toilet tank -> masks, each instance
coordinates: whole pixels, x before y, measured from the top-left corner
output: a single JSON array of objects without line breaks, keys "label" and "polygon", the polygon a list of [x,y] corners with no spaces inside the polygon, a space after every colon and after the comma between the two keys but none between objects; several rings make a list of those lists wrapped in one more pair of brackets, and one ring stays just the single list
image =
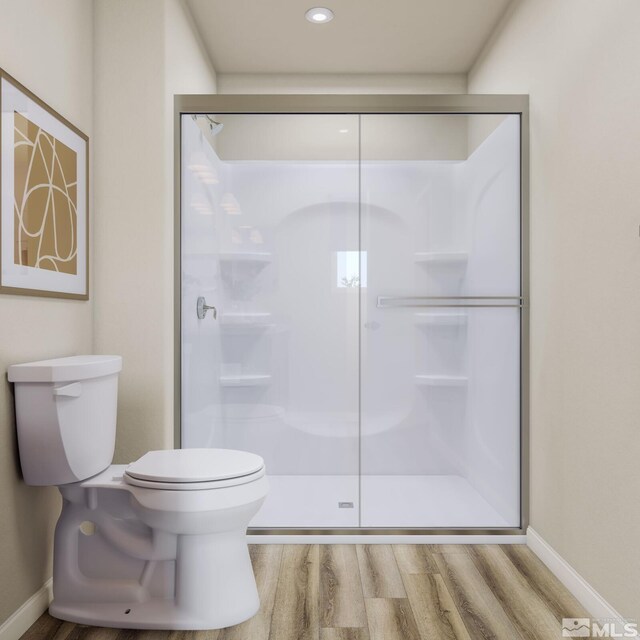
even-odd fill
[{"label": "toilet tank", "polygon": [[15,403],[19,454],[24,480],[28,485],[60,485],[84,480],[101,472],[111,464],[115,447],[118,375],[122,367],[121,356],[84,355],[13,365],[8,368],[8,379],[15,384]]}]

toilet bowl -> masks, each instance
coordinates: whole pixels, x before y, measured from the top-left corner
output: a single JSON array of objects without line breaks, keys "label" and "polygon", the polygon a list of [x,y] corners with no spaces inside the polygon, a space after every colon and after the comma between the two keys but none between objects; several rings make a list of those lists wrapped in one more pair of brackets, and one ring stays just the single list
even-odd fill
[{"label": "toilet bowl", "polygon": [[112,465],[117,394],[117,376],[122,364],[118,356],[82,356],[11,366],[8,374],[15,387],[19,450],[25,483],[39,485],[57,485],[63,497],[63,508],[56,527],[54,543],[53,599],[49,612],[58,618],[84,624],[126,628],[167,629],[216,629],[240,623],[258,612],[259,601],[245,537],[246,528],[266,497],[268,487],[263,458],[248,452],[220,449],[186,449],[149,452],[129,465]]}]

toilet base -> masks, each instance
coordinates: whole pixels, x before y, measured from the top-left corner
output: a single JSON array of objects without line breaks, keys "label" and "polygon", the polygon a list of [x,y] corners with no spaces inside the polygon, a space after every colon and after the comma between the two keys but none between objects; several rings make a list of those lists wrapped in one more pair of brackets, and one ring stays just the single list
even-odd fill
[{"label": "toilet base", "polygon": [[[266,477],[242,486],[217,490],[176,492],[142,489],[126,486],[110,467],[108,482],[94,480],[94,486],[73,485],[60,488],[64,500],[55,535],[53,581],[54,599],[50,607],[50,615],[67,621],[94,626],[141,629],[188,630],[219,629],[239,624],[256,614],[259,609],[259,598],[246,539],[246,526],[260,506],[266,492]],[[180,499],[174,510],[152,508],[158,500],[166,507],[166,500],[176,500],[175,493]],[[237,489],[250,494],[238,497]],[[205,509],[196,510],[206,500]]]},{"label": "toilet base", "polygon": [[198,630],[217,629],[235,625],[245,621],[257,613],[259,608],[258,601],[244,616],[232,618],[227,616],[222,612],[217,620],[201,620],[194,618],[193,613],[182,610],[172,600],[151,600],[142,603],[134,602],[130,606],[125,603],[89,603],[85,602],[58,604],[54,598],[48,611],[53,617],[78,624],[116,628],[171,630]]},{"label": "toilet base", "polygon": [[[82,577],[76,588],[68,589],[75,573],[72,569],[61,575],[61,556],[57,556],[54,572],[54,598],[49,610],[51,615],[62,620],[94,626],[140,629],[188,630],[220,629],[241,623],[257,613],[260,603],[247,546],[244,530],[202,535],[177,535],[175,570],[175,586],[172,597],[150,597],[149,591],[143,586],[144,578],[135,584],[123,581]],[[145,566],[154,566],[152,561]]]}]

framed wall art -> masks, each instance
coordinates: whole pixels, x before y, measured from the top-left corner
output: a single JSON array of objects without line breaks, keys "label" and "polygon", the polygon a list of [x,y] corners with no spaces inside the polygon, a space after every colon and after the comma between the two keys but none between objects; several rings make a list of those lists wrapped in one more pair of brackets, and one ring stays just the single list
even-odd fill
[{"label": "framed wall art", "polygon": [[89,296],[89,232],[88,137],[0,68],[0,293],[56,297],[87,300]]}]

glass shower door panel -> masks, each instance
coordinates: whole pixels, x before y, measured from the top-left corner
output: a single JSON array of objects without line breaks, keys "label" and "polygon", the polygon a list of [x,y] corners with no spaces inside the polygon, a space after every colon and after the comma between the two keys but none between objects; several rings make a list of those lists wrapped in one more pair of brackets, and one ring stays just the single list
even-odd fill
[{"label": "glass shower door panel", "polygon": [[365,115],[361,117],[363,225],[366,240],[367,225],[378,218],[396,221],[390,242],[404,230],[410,230],[403,246],[403,260],[413,267],[391,282],[384,294],[432,296],[520,296],[520,124],[518,115],[437,115]]},{"label": "glass shower door panel", "polygon": [[[359,353],[358,320],[359,288],[358,117],[341,115],[220,115],[211,116],[222,125],[213,136],[207,119],[184,117],[183,135],[183,446],[207,446],[243,449],[264,457],[271,489],[265,503],[251,524],[258,528],[358,527],[359,392],[358,381]],[[201,295],[218,308],[218,318],[196,319],[196,298]]]},{"label": "glass shower door panel", "polygon": [[361,526],[405,528],[518,527],[520,522],[520,307],[520,239],[519,120],[517,116],[471,115],[362,115],[361,120],[361,249],[367,265],[366,284],[361,290]]},{"label": "glass shower door panel", "polygon": [[518,527],[519,519],[519,410],[519,309],[469,308],[413,312],[402,309],[381,309],[366,322],[377,327],[363,332],[361,527],[430,528]]}]

